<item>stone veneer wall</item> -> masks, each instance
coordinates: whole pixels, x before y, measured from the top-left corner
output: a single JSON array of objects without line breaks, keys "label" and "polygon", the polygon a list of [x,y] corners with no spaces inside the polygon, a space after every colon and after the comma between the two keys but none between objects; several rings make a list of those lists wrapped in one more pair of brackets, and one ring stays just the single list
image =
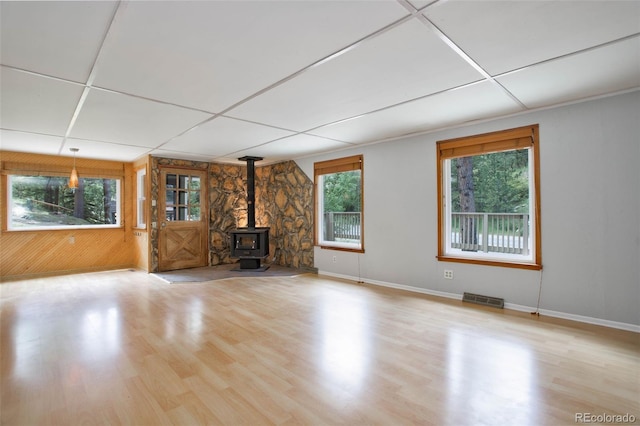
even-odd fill
[{"label": "stone veneer wall", "polygon": [[[246,200],[243,176],[243,167],[234,165],[213,163],[209,165],[209,225],[210,229],[209,252],[210,265],[215,265],[235,262],[237,259],[230,259],[230,242],[229,231],[239,227],[246,226]],[[256,226],[265,226],[257,217]]]},{"label": "stone veneer wall", "polygon": [[[270,227],[270,253],[266,263],[273,263],[290,267],[313,270],[313,183],[293,161],[260,167],[258,163],[255,169],[256,227]],[[247,226],[246,175],[246,166],[211,163],[209,168],[210,246],[210,265],[236,262],[230,256],[230,248],[229,230]]]},{"label": "stone veneer wall", "polygon": [[256,204],[261,203],[257,206],[256,217],[265,217],[269,218],[270,234],[270,257],[273,263],[290,267],[314,270],[313,246],[314,236],[313,183],[294,161],[288,161],[262,167],[256,169]]},{"label": "stone veneer wall", "polygon": [[[260,167],[258,162],[255,171],[256,210],[256,227],[270,227],[270,254],[266,262],[296,268],[314,270],[313,247],[314,218],[313,209],[313,183],[294,161],[289,161]],[[209,199],[209,264],[214,265],[237,262],[230,257],[230,244],[229,231],[247,225],[246,174],[246,166],[151,157],[151,199],[157,200],[159,196],[160,166],[189,168],[208,171]],[[158,272],[158,228],[152,228],[150,235],[151,252],[150,263],[150,272]],[[150,206],[150,221],[159,223],[159,214],[157,206]]]}]

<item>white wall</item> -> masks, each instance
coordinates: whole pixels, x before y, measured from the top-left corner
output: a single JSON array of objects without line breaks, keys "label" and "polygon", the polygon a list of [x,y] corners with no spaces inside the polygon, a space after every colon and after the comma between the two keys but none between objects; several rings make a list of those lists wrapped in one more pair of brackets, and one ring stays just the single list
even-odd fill
[{"label": "white wall", "polygon": [[[376,284],[404,287],[427,293],[461,295],[464,291],[505,298],[506,305],[520,309],[536,307],[541,273],[537,271],[442,262],[437,261],[436,152],[435,141],[540,123],[541,200],[543,273],[540,309],[543,313],[640,331],[640,91],[552,109],[538,111],[484,123],[362,147],[347,151],[297,160],[301,168],[312,178],[314,162],[359,153],[364,154],[365,254],[359,254],[315,248],[315,265],[321,273],[353,278]],[[454,280],[443,279],[443,269],[454,270]]]}]

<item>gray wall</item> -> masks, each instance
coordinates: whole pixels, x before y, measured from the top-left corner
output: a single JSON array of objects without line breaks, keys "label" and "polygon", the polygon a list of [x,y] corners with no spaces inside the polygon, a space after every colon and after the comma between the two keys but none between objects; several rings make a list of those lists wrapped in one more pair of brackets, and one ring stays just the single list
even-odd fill
[{"label": "gray wall", "polygon": [[[296,160],[303,171],[313,177],[313,162],[360,153],[364,154],[365,254],[360,254],[315,248],[315,264],[320,273],[351,278],[360,278],[370,283],[407,288],[421,292],[448,295],[460,295],[465,291],[505,298],[508,307],[525,310],[536,306],[540,280],[542,280],[541,313],[636,330],[640,329],[640,91],[552,109],[542,110],[498,120],[366,146],[351,150]],[[541,198],[543,272],[437,261],[436,152],[435,143],[440,140],[511,128],[540,123]],[[443,279],[444,268],[454,270],[454,280]]]}]

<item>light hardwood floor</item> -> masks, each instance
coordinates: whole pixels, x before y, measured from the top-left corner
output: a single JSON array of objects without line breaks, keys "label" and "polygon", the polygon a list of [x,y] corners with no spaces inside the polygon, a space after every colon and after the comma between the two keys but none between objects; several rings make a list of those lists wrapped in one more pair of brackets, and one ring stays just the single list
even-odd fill
[{"label": "light hardwood floor", "polygon": [[140,271],[115,271],[1,283],[1,424],[6,425],[70,425],[83,424],[124,425],[275,424],[330,424],[541,425],[576,424],[576,415],[631,415],[640,423],[640,334],[494,309],[312,275],[274,278],[232,279],[202,283],[169,284]]}]

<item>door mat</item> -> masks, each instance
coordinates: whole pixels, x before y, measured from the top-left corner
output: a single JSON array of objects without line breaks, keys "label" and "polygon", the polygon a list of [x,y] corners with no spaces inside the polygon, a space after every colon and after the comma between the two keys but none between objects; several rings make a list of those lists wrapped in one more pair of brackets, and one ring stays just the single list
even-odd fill
[{"label": "door mat", "polygon": [[156,273],[151,274],[171,284],[176,283],[201,282],[208,281],[232,278],[256,277],[295,276],[308,273],[314,273],[317,271],[291,268],[273,264],[269,265],[268,269],[264,271],[238,270],[239,265],[238,263],[229,264],[179,270]]}]

